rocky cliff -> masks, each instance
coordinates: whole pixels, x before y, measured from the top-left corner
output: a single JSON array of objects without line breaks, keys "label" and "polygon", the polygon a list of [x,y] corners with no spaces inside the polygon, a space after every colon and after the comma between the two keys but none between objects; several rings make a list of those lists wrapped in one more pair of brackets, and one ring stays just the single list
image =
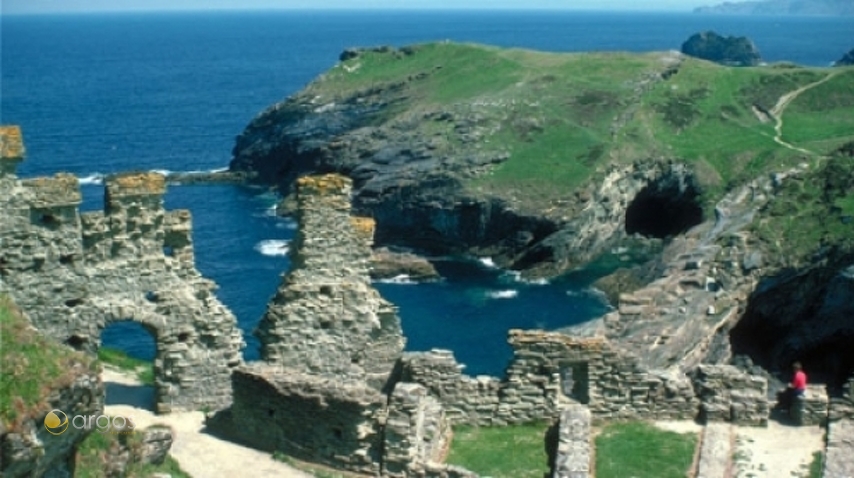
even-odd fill
[{"label": "rocky cliff", "polygon": [[[237,139],[230,169],[252,175],[255,181],[276,184],[286,196],[292,192],[296,179],[305,174],[336,172],[352,177],[354,210],[377,221],[377,245],[402,245],[439,253],[468,253],[493,256],[498,264],[533,275],[552,276],[580,265],[633,235],[660,239],[676,235],[707,219],[727,188],[752,180],[761,171],[797,165],[804,150],[821,154],[847,137],[825,135],[818,127],[796,145],[774,137],[775,105],[787,94],[808,86],[811,93],[836,95],[848,103],[851,71],[816,85],[828,73],[811,69],[735,71],[670,52],[641,55],[609,54],[553,54],[444,43],[393,49],[348,50],[341,62],[304,89],[258,115]],[[793,98],[785,116],[810,123],[818,110],[846,124],[854,120],[839,106]]]}]

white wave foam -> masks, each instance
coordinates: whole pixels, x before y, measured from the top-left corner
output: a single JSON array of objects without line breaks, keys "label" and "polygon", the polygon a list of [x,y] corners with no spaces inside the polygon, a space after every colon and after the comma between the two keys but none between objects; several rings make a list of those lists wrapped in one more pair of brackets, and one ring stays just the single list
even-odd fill
[{"label": "white wave foam", "polygon": [[409,275],[405,274],[401,274],[391,278],[383,279],[376,280],[375,282],[380,283],[390,284],[407,285],[414,285],[418,282],[413,281]]},{"label": "white wave foam", "polygon": [[79,184],[84,185],[103,185],[104,175],[100,173],[94,173],[87,176],[78,177]]},{"label": "white wave foam", "polygon": [[228,171],[228,167],[223,167],[207,170],[198,170],[178,171],[174,171],[166,169],[152,169],[151,172],[158,173],[168,177],[174,175],[191,175],[212,174],[224,172]]},{"label": "white wave foam", "polygon": [[264,213],[265,216],[273,217],[277,216],[277,205],[273,204],[266,209]]},{"label": "white wave foam", "polygon": [[509,290],[491,291],[487,292],[487,297],[494,299],[510,299],[514,298],[518,296],[518,291],[511,289]]},{"label": "white wave foam", "polygon": [[541,286],[548,285],[549,283],[548,279],[543,278],[529,279],[522,277],[521,272],[517,271],[505,271],[503,274],[504,277],[509,277],[512,282],[514,282],[529,285],[537,285]]},{"label": "white wave foam", "polygon": [[293,220],[287,219],[288,220],[283,220],[276,223],[275,226],[277,229],[292,230],[296,230],[298,227],[297,223]]},{"label": "white wave foam", "polygon": [[289,240],[264,240],[255,245],[255,250],[266,256],[286,256],[289,251]]},{"label": "white wave foam", "polygon": [[484,258],[479,258],[479,262],[486,267],[492,269],[496,269],[497,267],[495,263],[492,258],[488,257]]}]

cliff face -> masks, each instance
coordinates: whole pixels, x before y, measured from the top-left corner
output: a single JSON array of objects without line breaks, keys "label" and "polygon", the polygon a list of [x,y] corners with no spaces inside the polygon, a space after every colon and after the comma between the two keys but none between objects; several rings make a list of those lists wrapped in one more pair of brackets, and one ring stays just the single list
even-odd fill
[{"label": "cliff face", "polygon": [[[795,166],[805,153],[825,153],[756,134],[785,111],[787,120],[811,123],[820,117],[847,124],[853,120],[842,105],[849,103],[848,71],[821,81],[827,72],[802,68],[734,71],[673,52],[643,55],[603,54],[552,54],[446,43],[347,52],[336,66],[296,94],[256,116],[237,139],[230,168],[253,176],[255,181],[277,185],[284,195],[293,194],[295,181],[303,175],[336,172],[353,179],[353,211],[377,220],[376,244],[409,246],[435,253],[467,253],[492,256],[500,266],[521,270],[530,275],[553,276],[578,266],[634,234],[659,239],[678,234],[705,219],[726,189],[748,182],[761,172]],[[819,137],[802,138],[804,144],[838,145],[845,139],[817,133]],[[800,101],[799,91],[839,98],[842,102]],[[791,108],[774,109],[787,93],[794,95]],[[814,123],[809,131],[826,130]]]}]

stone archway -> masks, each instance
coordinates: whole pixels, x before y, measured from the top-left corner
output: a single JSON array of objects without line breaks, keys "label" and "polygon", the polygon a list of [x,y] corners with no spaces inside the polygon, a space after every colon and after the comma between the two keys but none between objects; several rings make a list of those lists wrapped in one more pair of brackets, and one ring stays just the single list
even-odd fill
[{"label": "stone archway", "polygon": [[214,295],[216,284],[200,275],[194,264],[190,211],[166,211],[163,207],[166,177],[155,173],[134,173],[115,176],[107,181],[104,212],[78,213],[81,197],[79,183],[74,176],[64,174],[22,181],[13,176],[16,162],[6,162],[0,170],[0,249],[3,261],[1,288],[7,292],[41,333],[52,340],[94,353],[100,344],[101,331],[112,322],[129,320],[142,324],[154,336],[157,346],[156,367],[156,413],[167,413],[173,410],[221,409],[232,403],[231,371],[242,362],[243,338],[234,316]]},{"label": "stone archway", "polygon": [[[110,323],[102,330],[97,355],[104,363],[102,378],[105,391],[105,405],[125,405],[151,411],[155,410],[155,399],[154,366],[156,362],[157,349],[154,332],[137,322],[130,320]],[[116,367],[126,379],[109,370]]]}]

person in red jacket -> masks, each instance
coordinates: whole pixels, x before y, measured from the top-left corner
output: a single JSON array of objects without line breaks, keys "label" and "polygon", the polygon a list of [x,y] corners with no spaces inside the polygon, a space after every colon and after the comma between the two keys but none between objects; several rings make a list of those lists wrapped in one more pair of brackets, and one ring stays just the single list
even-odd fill
[{"label": "person in red jacket", "polygon": [[781,409],[788,412],[796,399],[804,398],[807,382],[807,377],[802,367],[801,363],[797,361],[793,363],[793,376],[791,381],[786,389],[782,391],[779,397],[779,401]]},{"label": "person in red jacket", "polygon": [[793,367],[794,375],[792,380],[789,386],[793,391],[793,395],[797,396],[800,395],[804,395],[806,388],[807,379],[806,375],[803,370],[800,362],[794,362]]}]

